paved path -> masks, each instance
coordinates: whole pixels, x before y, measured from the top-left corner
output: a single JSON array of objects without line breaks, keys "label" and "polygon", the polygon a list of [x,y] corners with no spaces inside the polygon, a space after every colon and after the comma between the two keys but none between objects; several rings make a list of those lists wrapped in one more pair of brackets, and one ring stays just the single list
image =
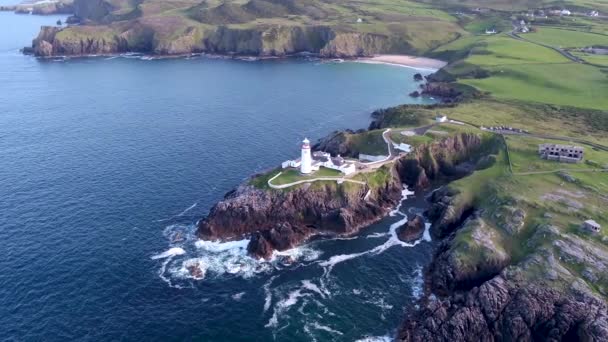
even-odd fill
[{"label": "paved path", "polygon": [[284,189],[293,186],[306,183],[310,183],[318,181],[335,181],[338,183],[347,182],[354,183],[362,185],[366,185],[366,183],[362,181],[353,180],[342,177],[321,177],[309,179],[302,180],[290,183],[278,185],[271,184],[273,183],[271,182],[282,174],[280,171],[279,173],[267,181],[268,186],[274,189]]},{"label": "paved path", "polygon": [[383,139],[387,145],[387,148],[389,156],[382,160],[366,163],[358,162],[356,166],[363,166],[364,168],[350,175],[341,177],[321,177],[309,179],[306,179],[290,183],[278,185],[272,184],[273,180],[282,175],[282,171],[267,181],[268,186],[274,189],[284,189],[293,186],[306,183],[310,183],[318,181],[335,181],[339,183],[348,182],[362,185],[366,185],[366,182],[354,180],[349,178],[361,173],[372,172],[386,164],[394,161],[399,155],[395,152],[392,141],[390,137],[391,128],[387,128],[382,134]]}]

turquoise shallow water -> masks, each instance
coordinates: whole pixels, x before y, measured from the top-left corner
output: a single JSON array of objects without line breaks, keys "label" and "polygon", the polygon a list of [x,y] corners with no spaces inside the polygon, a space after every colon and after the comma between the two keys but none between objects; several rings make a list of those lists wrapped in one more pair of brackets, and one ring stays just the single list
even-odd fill
[{"label": "turquoise shallow water", "polygon": [[[412,81],[413,69],[354,63],[322,63],[299,60],[251,62],[207,59],[147,60],[127,57],[41,60],[19,54],[17,49],[29,43],[41,24],[53,24],[59,17],[39,17],[0,12],[0,102],[0,251],[0,336],[12,340],[207,340],[244,341],[291,340],[295,341],[324,340],[352,341],[367,336],[389,336],[421,289],[421,269],[430,258],[432,244],[425,241],[414,247],[393,245],[388,234],[391,223],[403,219],[401,213],[367,229],[359,237],[348,240],[317,241],[291,252],[300,261],[291,266],[256,263],[244,256],[238,245],[197,244],[192,235],[194,225],[219,198],[250,174],[276,165],[298,152],[298,143],[305,135],[315,140],[336,129],[367,127],[373,109],[414,101],[406,95],[417,87]],[[194,261],[206,265],[207,272],[204,280],[188,279],[183,268]],[[421,210],[424,205],[419,197],[404,205],[401,212]],[[186,240],[171,242],[177,231]]]}]

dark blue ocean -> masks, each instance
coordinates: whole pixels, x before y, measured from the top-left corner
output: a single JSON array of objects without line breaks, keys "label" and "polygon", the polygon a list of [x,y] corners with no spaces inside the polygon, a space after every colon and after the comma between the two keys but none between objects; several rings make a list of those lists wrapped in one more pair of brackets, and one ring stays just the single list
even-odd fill
[{"label": "dark blue ocean", "polygon": [[[315,140],[336,129],[368,127],[372,110],[403,103],[422,103],[406,96],[417,87],[412,81],[413,69],[356,63],[322,63],[304,60],[240,61],[203,58],[160,60],[145,60],[137,56],[42,60],[19,54],[19,48],[29,44],[42,24],[53,24],[60,16],[40,17],[2,12],[0,22],[0,341],[149,341],[182,340],[217,341],[323,341],[388,340],[422,290],[422,269],[431,258],[432,244],[425,240],[414,246],[399,244],[390,233],[391,224],[403,220],[404,213],[424,210],[421,198],[410,198],[396,213],[351,239],[317,241],[288,252],[299,261],[290,266],[252,261],[241,248],[246,241],[229,244],[197,242],[193,235],[194,225],[224,194],[254,172],[272,167],[298,153],[298,142],[305,136]],[[206,272],[203,280],[192,280],[184,266],[197,262]],[[177,233],[185,240],[172,241]]]}]

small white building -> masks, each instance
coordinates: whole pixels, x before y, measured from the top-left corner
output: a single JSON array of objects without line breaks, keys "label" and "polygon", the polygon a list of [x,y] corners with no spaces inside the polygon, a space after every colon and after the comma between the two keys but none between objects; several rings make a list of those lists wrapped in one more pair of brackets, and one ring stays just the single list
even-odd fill
[{"label": "small white building", "polygon": [[346,175],[352,174],[356,172],[356,166],[354,162],[346,160],[339,155],[336,157],[331,157],[330,153],[319,151],[313,152],[313,169],[317,170],[321,167],[323,167],[339,171]]},{"label": "small white building", "polygon": [[571,11],[567,10],[568,9],[564,9],[562,10],[561,10],[560,14],[563,16],[569,16],[571,15]]},{"label": "small white building", "polygon": [[485,34],[496,34],[496,30],[493,28],[491,29],[487,29],[485,30]]},{"label": "small white building", "polygon": [[444,123],[448,121],[448,117],[445,115],[437,115],[435,119],[437,123]]},{"label": "small white building", "polygon": [[403,143],[398,144],[394,143],[393,144],[394,148],[401,151],[408,153],[411,152],[411,145],[410,145]]},{"label": "small white building", "polygon": [[601,230],[601,225],[594,220],[590,219],[583,222],[583,228],[590,232],[597,233]]},{"label": "small white building", "polygon": [[359,17],[356,21],[358,23],[362,23],[363,21],[363,19]]},{"label": "small white building", "polygon": [[599,16],[599,12],[597,10],[593,10],[589,12],[588,15],[588,16],[593,17],[597,17]]},{"label": "small white building", "polygon": [[301,164],[301,159],[299,158],[297,159],[284,161],[281,165],[283,169],[288,168],[299,168]]},{"label": "small white building", "polygon": [[356,162],[346,160],[340,156],[332,157],[329,153],[318,151],[311,153],[310,142],[308,139],[303,139],[301,151],[301,157],[297,159],[284,161],[281,165],[282,169],[291,168],[299,168],[301,173],[306,175],[318,170],[323,167],[339,171],[345,175],[349,175],[356,172]]}]

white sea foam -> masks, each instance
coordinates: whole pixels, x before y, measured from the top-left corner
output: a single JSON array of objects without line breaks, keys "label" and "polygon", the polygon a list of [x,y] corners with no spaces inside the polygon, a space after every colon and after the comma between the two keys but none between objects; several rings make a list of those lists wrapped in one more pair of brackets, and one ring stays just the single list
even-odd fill
[{"label": "white sea foam", "polygon": [[305,296],[311,296],[307,293],[302,293],[301,289],[296,289],[298,290],[291,291],[286,298],[280,301],[275,305],[273,315],[265,326],[265,327],[270,328],[275,328],[278,324],[278,318],[284,314],[289,308],[297,303],[299,298]]},{"label": "white sea foam", "polygon": [[180,217],[184,215],[188,212],[193,209],[197,206],[197,203],[195,203],[189,207],[181,212],[181,213],[176,216]]},{"label": "white sea foam", "polygon": [[301,246],[290,249],[283,251],[273,251],[273,255],[271,261],[277,260],[277,257],[288,256],[292,258],[293,260],[303,262],[308,262],[313,261],[319,258],[322,254],[322,252],[305,245],[306,246]]},{"label": "white sea foam", "polygon": [[265,312],[269,309],[272,302],[272,293],[270,289],[270,287],[272,283],[277,276],[272,276],[267,283],[265,283],[263,287],[265,294],[264,312]]},{"label": "white sea foam", "polygon": [[420,299],[423,293],[424,281],[423,275],[422,268],[421,266],[418,266],[414,272],[414,277],[411,283],[412,289],[412,296],[417,299]]},{"label": "white sea foam", "polygon": [[238,293],[237,293],[233,295],[232,294],[232,299],[236,301],[240,301],[245,294],[245,292],[240,292]]},{"label": "white sea foam", "polygon": [[393,337],[392,339],[389,335],[386,335],[382,336],[365,336],[362,338],[355,341],[356,342],[389,342],[393,341]]},{"label": "white sea foam", "polygon": [[384,237],[390,234],[386,233],[373,233],[368,235],[367,234],[366,238],[377,238]]},{"label": "white sea foam", "polygon": [[199,240],[195,242],[195,246],[200,249],[205,251],[217,253],[227,251],[245,251],[246,253],[246,248],[250,240],[243,239],[245,240],[230,241],[226,242],[215,241]]},{"label": "white sea foam", "polygon": [[411,247],[416,246],[422,240],[426,240],[427,236],[430,242],[430,235],[428,235],[428,230],[429,226],[427,223],[423,237],[424,238],[413,243],[407,243],[400,240],[397,236],[396,229],[408,221],[408,217],[399,210],[402,204],[402,201],[414,193],[406,188],[402,192],[402,200],[399,204],[396,209],[391,212],[391,216],[400,215],[404,217],[398,221],[391,224],[387,233],[376,233],[368,235],[367,238],[372,238],[389,235],[389,239],[382,244],[375,247],[369,250],[357,253],[339,255],[331,256],[328,260],[319,262],[319,265],[325,269],[321,282],[322,287],[326,289],[323,278],[328,278],[334,266],[340,263],[360,257],[369,254],[376,255],[380,254],[394,246]]},{"label": "white sea foam", "polygon": [[431,224],[427,222],[426,224],[425,222],[425,228],[422,239],[426,241],[431,242],[432,240],[430,233],[430,230]]},{"label": "white sea foam", "polygon": [[155,255],[150,258],[154,260],[172,257],[179,255],[182,255],[186,253],[184,249],[179,247],[174,247],[162,253]]},{"label": "white sea foam", "polygon": [[[332,334],[339,335],[343,335],[343,333],[342,332],[331,328],[331,327],[324,325],[321,324],[317,322],[313,322],[310,326],[317,330],[320,330],[328,332]],[[308,325],[310,324],[305,324]]]},{"label": "white sea foam", "polygon": [[413,191],[408,190],[410,189],[404,188],[401,193],[402,195],[402,197],[399,203],[396,208],[389,213],[389,216],[394,216],[397,214],[404,215],[400,210],[403,200],[407,199],[409,195],[413,195],[416,193]]},{"label": "white sea foam", "polygon": [[319,294],[322,298],[325,298],[325,295],[317,285],[313,283],[309,280],[303,280],[302,282],[302,286],[303,288],[314,292]]}]

